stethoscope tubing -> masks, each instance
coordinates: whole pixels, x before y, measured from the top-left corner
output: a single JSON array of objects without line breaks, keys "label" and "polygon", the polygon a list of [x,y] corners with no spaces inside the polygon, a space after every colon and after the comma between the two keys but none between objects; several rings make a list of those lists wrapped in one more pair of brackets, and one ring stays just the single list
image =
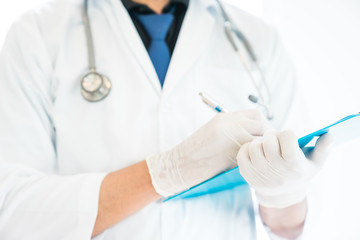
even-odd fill
[{"label": "stethoscope tubing", "polygon": [[[273,119],[273,115],[270,109],[271,99],[271,95],[269,87],[265,77],[258,63],[257,58],[250,43],[244,35],[231,20],[228,14],[225,10],[220,0],[215,0],[219,7],[223,17],[224,21],[224,28],[226,36],[229,42],[232,46],[235,52],[238,56],[256,90],[258,93],[258,97],[249,94],[249,100],[263,107],[269,120]],[[106,84],[111,87],[111,82],[106,77],[106,82],[104,82],[104,76],[96,72],[96,65],[93,36],[88,14],[88,0],[84,0],[83,13],[83,18],[86,37],[88,54],[89,73],[84,76],[87,76],[91,73],[98,74],[102,80],[102,84]],[[240,51],[235,38],[242,42],[250,57],[256,69],[260,74],[260,78],[266,90],[268,98],[266,100],[263,95],[259,85],[251,72],[251,70]],[[84,85],[84,79],[81,81],[82,93],[86,92]],[[107,94],[95,101],[97,101],[104,99],[110,91],[110,89],[105,93]],[[89,99],[88,95],[83,94],[84,98],[89,101],[93,101],[95,100]],[[103,94],[100,92],[94,92],[95,95]],[[100,87],[97,89],[101,89],[101,85]]]},{"label": "stethoscope tubing", "polygon": [[[235,52],[238,56],[250,79],[258,94],[258,97],[251,95],[249,96],[249,100],[253,102],[258,104],[264,108],[266,115],[269,120],[273,119],[273,114],[270,109],[270,105],[272,100],[271,98],[271,94],[269,86],[266,80],[265,76],[258,63],[258,60],[254,51],[250,43],[245,36],[232,21],[226,11],[223,5],[220,0],[215,0],[217,3],[221,12],[224,22],[223,24],[226,37],[233,48]],[[256,70],[260,74],[260,78],[265,88],[266,93],[268,97],[266,100],[260,88],[261,87],[257,83],[255,78],[251,72],[250,67],[245,60],[236,42],[235,36],[240,42],[242,42],[245,48],[251,59]]]},{"label": "stethoscope tubing", "polygon": [[90,25],[88,14],[88,0],[84,0],[83,17],[84,24],[85,30],[86,38],[88,49],[88,56],[89,68],[90,72],[96,72],[96,64],[95,59],[94,44],[91,26]]}]

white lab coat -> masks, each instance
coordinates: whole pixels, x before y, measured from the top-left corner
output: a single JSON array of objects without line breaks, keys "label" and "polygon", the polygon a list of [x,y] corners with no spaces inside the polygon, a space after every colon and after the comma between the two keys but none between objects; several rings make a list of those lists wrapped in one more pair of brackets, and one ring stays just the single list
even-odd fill
[{"label": "white lab coat", "polygon": [[[0,58],[0,239],[12,240],[19,239],[50,239],[75,240],[90,239],[97,212],[99,188],[106,173],[123,168],[142,160],[149,154],[167,150],[178,144],[215,115],[199,98],[198,92],[205,91],[232,111],[257,107],[248,101],[247,96],[256,92],[225,36],[220,13],[214,1],[191,0],[172,58],[163,89],[160,84],[146,50],[126,10],[120,0],[90,1],[89,14],[93,31],[98,72],[108,75],[114,85],[110,94],[104,101],[96,103],[86,102],[80,94],[80,80],[88,71],[86,39],[81,17],[82,0],[55,0],[42,8],[27,13],[15,23],[9,33]],[[236,190],[203,196],[195,199],[153,203],[99,235],[95,239],[160,239],[165,240],[192,239],[255,239],[255,233],[251,196],[247,187],[241,187]],[[232,7],[227,6],[232,17],[253,45],[266,75],[272,92],[273,101],[272,108],[275,113],[274,126],[281,126],[290,105],[294,82],[290,64],[274,31],[260,20]]]}]

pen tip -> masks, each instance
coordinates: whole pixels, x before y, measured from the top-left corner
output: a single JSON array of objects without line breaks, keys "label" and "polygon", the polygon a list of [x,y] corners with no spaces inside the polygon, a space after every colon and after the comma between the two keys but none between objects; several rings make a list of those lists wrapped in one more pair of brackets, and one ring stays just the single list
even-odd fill
[{"label": "pen tip", "polygon": [[198,93],[200,94],[198,95],[203,96],[203,93],[201,92]]}]

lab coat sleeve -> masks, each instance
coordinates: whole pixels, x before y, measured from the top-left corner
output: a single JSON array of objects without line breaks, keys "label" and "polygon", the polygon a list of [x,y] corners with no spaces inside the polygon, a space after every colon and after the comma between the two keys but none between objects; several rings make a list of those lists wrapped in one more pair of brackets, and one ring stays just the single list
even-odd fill
[{"label": "lab coat sleeve", "polygon": [[62,176],[57,173],[56,146],[55,142],[56,136],[52,120],[53,102],[52,64],[35,18],[32,14],[27,14],[21,20],[14,24],[8,35],[0,56],[0,239],[52,239],[73,240],[90,239],[97,215],[98,206],[99,190],[106,173],[90,173],[68,176]]}]

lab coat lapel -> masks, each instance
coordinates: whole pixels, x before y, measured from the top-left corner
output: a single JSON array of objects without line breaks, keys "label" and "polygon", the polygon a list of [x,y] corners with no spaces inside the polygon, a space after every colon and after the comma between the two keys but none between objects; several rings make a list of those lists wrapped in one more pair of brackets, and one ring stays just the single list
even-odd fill
[{"label": "lab coat lapel", "polygon": [[190,0],[188,9],[185,17],[183,23],[172,57],[164,84],[163,91],[164,95],[170,92],[175,86],[178,81],[190,70],[197,59],[205,49],[206,43],[209,39],[214,25],[215,20],[214,16],[210,13],[211,4],[207,4],[207,1],[201,0]]},{"label": "lab coat lapel", "polygon": [[139,64],[158,95],[162,94],[161,93],[161,86],[157,75],[147,51],[133,23],[131,18],[123,5],[120,0],[109,0],[110,4],[105,10],[106,11],[106,15],[109,19],[109,23],[113,31],[117,36],[119,43],[126,42],[133,55],[137,60],[138,64]]}]

